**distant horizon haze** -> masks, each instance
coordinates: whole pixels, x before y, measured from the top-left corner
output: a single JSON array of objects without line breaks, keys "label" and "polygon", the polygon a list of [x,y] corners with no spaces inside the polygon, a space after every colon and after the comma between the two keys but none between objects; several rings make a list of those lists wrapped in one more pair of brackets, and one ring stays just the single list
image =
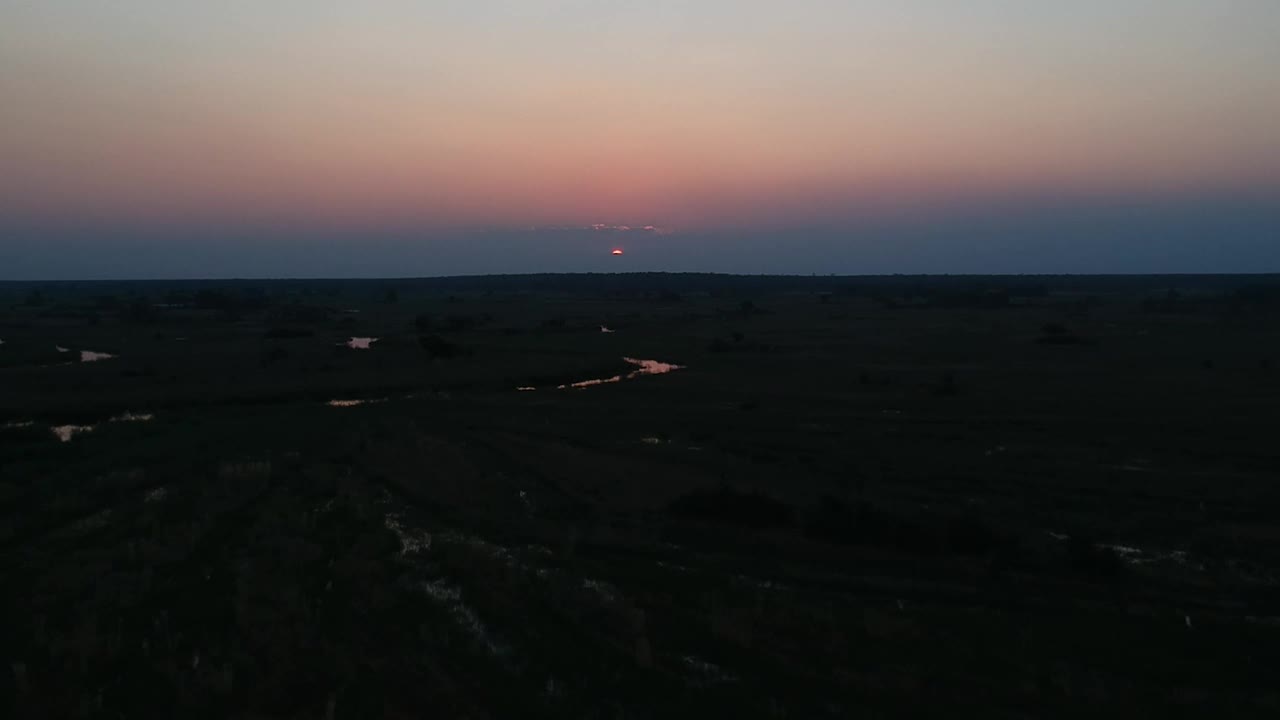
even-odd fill
[{"label": "distant horizon haze", "polygon": [[1273,0],[1089,0],[1056,4],[985,0],[809,0],[788,4],[762,0],[442,0],[438,2],[301,0],[199,4],[135,0],[13,3],[0,7],[0,279],[342,276],[663,270],[784,273],[1252,272],[1280,270],[1280,5]]},{"label": "distant horizon haze", "polygon": [[1195,274],[1280,272],[1280,205],[1267,199],[1224,199],[1211,201],[1164,203],[1075,202],[1054,204],[952,208],[929,212],[893,213],[842,222],[834,226],[711,232],[543,228],[428,231],[404,228],[296,230],[281,226],[124,227],[35,224],[4,226],[0,255],[0,280],[264,278],[362,278],[578,272],[715,272],[739,274]]}]

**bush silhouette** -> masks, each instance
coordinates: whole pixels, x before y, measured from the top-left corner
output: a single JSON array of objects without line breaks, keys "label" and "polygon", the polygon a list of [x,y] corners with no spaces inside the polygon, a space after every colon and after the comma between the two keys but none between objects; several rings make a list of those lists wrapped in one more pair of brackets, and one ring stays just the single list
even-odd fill
[{"label": "bush silhouette", "polygon": [[1106,577],[1113,577],[1120,574],[1123,570],[1123,565],[1120,559],[1114,551],[1091,540],[1072,535],[1067,541],[1067,560],[1070,568],[1083,574]]},{"label": "bush silhouette", "polygon": [[669,505],[671,511],[677,514],[709,521],[757,529],[764,529],[782,527],[792,524],[794,515],[792,508],[780,500],[754,492],[744,492],[722,485],[712,490],[697,490],[678,498]]},{"label": "bush silhouette", "polygon": [[437,335],[425,335],[419,337],[419,343],[432,359],[451,359],[471,354],[466,349],[457,344],[448,341]]}]

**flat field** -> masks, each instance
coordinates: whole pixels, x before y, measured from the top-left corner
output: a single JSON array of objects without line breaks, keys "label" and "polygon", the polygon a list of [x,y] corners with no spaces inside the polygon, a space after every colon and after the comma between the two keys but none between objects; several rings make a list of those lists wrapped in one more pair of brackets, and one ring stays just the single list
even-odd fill
[{"label": "flat field", "polygon": [[1280,715],[1280,417],[1280,277],[746,277],[694,275],[455,277],[415,280],[0,283],[0,714],[14,718],[817,717],[1227,717]]}]

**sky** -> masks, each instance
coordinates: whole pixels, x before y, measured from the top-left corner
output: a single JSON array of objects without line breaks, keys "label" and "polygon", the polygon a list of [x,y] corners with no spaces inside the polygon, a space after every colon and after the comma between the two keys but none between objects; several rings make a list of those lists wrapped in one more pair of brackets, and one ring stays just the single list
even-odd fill
[{"label": "sky", "polygon": [[0,0],[0,279],[359,276],[650,270],[807,273],[973,272],[1280,272],[1280,3],[1275,0],[791,0],[255,0]]}]

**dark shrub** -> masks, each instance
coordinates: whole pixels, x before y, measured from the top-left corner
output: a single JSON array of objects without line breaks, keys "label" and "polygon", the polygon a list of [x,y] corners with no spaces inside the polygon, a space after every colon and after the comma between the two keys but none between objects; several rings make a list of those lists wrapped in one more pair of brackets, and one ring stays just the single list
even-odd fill
[{"label": "dark shrub", "polygon": [[1088,344],[1087,342],[1075,335],[1050,335],[1048,336],[1043,336],[1037,339],[1037,343],[1048,345],[1081,345]]},{"label": "dark shrub", "polygon": [[307,329],[283,327],[273,327],[266,332],[265,337],[269,339],[291,339],[296,338],[311,337],[315,334],[313,330]]},{"label": "dark shrub", "polygon": [[263,353],[261,359],[261,365],[265,367],[272,365],[287,359],[290,357],[290,353],[282,347],[272,347]]},{"label": "dark shrub", "polygon": [[1042,335],[1035,341],[1040,344],[1057,345],[1083,345],[1092,344],[1092,342],[1081,337],[1060,323],[1048,323],[1042,327]]},{"label": "dark shrub", "polygon": [[905,545],[921,551],[933,544],[924,538],[921,532],[907,523],[876,508],[868,502],[861,501],[851,505],[832,497],[828,496],[821,499],[817,506],[808,513],[804,528],[805,534],[814,539],[839,544],[901,547]]},{"label": "dark shrub", "polygon": [[444,339],[438,335],[424,335],[419,337],[419,343],[432,359],[452,359],[471,354],[460,346]]},{"label": "dark shrub", "polygon": [[452,314],[446,317],[446,329],[453,332],[460,332],[472,329],[481,323],[479,319],[473,316],[458,314]]},{"label": "dark shrub", "polygon": [[1043,334],[1047,336],[1060,336],[1070,334],[1066,327],[1058,323],[1048,323],[1042,327]]},{"label": "dark shrub", "polygon": [[120,312],[122,319],[131,322],[145,323],[154,321],[156,318],[156,313],[150,302],[143,298],[138,298],[131,302],[126,309]]},{"label": "dark shrub", "polygon": [[1010,540],[996,531],[980,518],[969,516],[951,518],[946,529],[946,548],[952,553],[964,555],[987,555],[1010,544]]},{"label": "dark shrub", "polygon": [[1280,586],[1272,585],[1264,585],[1251,588],[1244,593],[1244,601],[1249,612],[1255,615],[1272,617],[1280,616]]},{"label": "dark shrub", "polygon": [[829,496],[824,498],[807,514],[804,531],[806,535],[814,539],[837,544],[890,548],[902,551],[921,554],[943,553],[973,556],[984,556],[1009,545],[1011,541],[978,518],[965,516],[945,517],[938,516],[914,519],[899,516],[878,508],[865,500],[850,504]]},{"label": "dark shrub", "polygon": [[1067,559],[1069,567],[1078,572],[1088,575],[1106,577],[1112,577],[1120,574],[1123,570],[1123,564],[1115,552],[1111,549],[1084,538],[1073,536],[1067,540]]},{"label": "dark shrub", "polygon": [[276,307],[267,315],[271,321],[281,323],[314,323],[328,320],[333,314],[333,310],[326,307],[298,304]]},{"label": "dark shrub", "polygon": [[948,373],[941,378],[932,388],[933,395],[941,397],[952,396],[959,394],[959,389],[954,376]]},{"label": "dark shrub", "polygon": [[791,507],[779,500],[759,493],[741,491],[722,485],[713,490],[698,490],[678,498],[670,504],[670,510],[677,514],[708,521],[756,529],[762,529],[782,527],[792,524],[794,514]]}]

